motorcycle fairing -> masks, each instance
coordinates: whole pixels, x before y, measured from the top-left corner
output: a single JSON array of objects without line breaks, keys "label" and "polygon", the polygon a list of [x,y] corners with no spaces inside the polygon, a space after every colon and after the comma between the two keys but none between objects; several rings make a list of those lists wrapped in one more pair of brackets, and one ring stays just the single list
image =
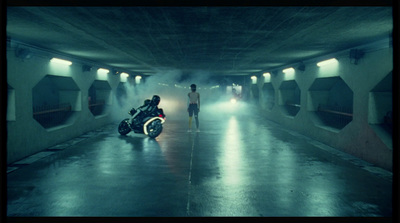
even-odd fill
[{"label": "motorcycle fairing", "polygon": [[148,135],[147,128],[148,125],[153,121],[157,119],[158,119],[162,122],[160,123],[164,123],[165,121],[163,118],[159,117],[153,117],[151,118],[145,122],[145,124],[143,126],[143,131],[145,135]]}]

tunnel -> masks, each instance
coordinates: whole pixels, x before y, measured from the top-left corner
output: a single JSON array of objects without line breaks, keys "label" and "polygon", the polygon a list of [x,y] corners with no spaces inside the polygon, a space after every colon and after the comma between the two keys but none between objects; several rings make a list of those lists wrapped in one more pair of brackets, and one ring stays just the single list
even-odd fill
[{"label": "tunnel", "polygon": [[6,73],[6,132],[4,165],[6,218],[11,222],[57,217],[89,219],[99,217],[111,221],[115,218],[131,221],[138,217],[266,217],[261,220],[295,221],[308,218],[323,222],[332,219],[378,222],[391,222],[396,216],[396,144],[396,108],[394,100],[398,89],[393,83],[398,79],[394,68],[393,25],[391,7],[313,7],[307,6],[285,7],[215,7],[211,6],[155,7],[37,7],[7,6]]}]

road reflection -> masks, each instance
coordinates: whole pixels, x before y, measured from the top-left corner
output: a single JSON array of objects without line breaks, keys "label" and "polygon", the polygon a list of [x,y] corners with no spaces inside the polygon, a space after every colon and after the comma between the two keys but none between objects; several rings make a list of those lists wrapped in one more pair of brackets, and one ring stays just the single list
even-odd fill
[{"label": "road reflection", "polygon": [[240,185],[243,178],[241,174],[242,162],[243,162],[242,157],[242,151],[245,147],[240,139],[241,133],[237,119],[232,115],[228,122],[227,130],[223,139],[221,142],[220,148],[223,150],[219,159],[220,167],[222,174],[222,179],[224,183],[229,186],[234,185]]}]

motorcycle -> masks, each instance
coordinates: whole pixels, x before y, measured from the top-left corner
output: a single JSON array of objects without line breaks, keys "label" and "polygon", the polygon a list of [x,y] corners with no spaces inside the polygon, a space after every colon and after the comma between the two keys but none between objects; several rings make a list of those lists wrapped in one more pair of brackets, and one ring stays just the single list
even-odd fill
[{"label": "motorcycle", "polygon": [[239,101],[241,100],[241,96],[237,94],[233,94],[231,98],[230,97],[230,102],[233,104],[235,104]]},{"label": "motorcycle", "polygon": [[[122,120],[118,127],[118,132],[122,135],[126,135],[132,131],[136,133],[148,135],[151,138],[155,138],[160,135],[163,129],[163,124],[165,121],[166,116],[163,111],[164,110],[159,108],[150,102],[150,100],[146,100],[144,105],[136,109],[133,108],[127,113],[132,117]],[[140,112],[137,114],[135,113]]]},{"label": "motorcycle", "polygon": [[236,104],[241,98],[241,95],[237,92],[235,88],[232,88],[232,95],[230,99],[230,101],[232,104]]}]

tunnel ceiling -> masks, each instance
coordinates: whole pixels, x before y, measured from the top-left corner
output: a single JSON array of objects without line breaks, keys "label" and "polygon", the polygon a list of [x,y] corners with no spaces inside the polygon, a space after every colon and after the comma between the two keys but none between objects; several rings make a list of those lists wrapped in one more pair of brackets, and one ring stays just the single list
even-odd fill
[{"label": "tunnel ceiling", "polygon": [[342,7],[287,7],[199,7],[43,7],[28,7],[16,6],[7,8],[7,23],[6,28],[7,38],[13,40],[117,68],[146,75],[161,74],[167,70],[179,70],[186,74],[204,72],[221,76],[248,75],[294,63],[387,38],[393,33],[392,7]]}]

